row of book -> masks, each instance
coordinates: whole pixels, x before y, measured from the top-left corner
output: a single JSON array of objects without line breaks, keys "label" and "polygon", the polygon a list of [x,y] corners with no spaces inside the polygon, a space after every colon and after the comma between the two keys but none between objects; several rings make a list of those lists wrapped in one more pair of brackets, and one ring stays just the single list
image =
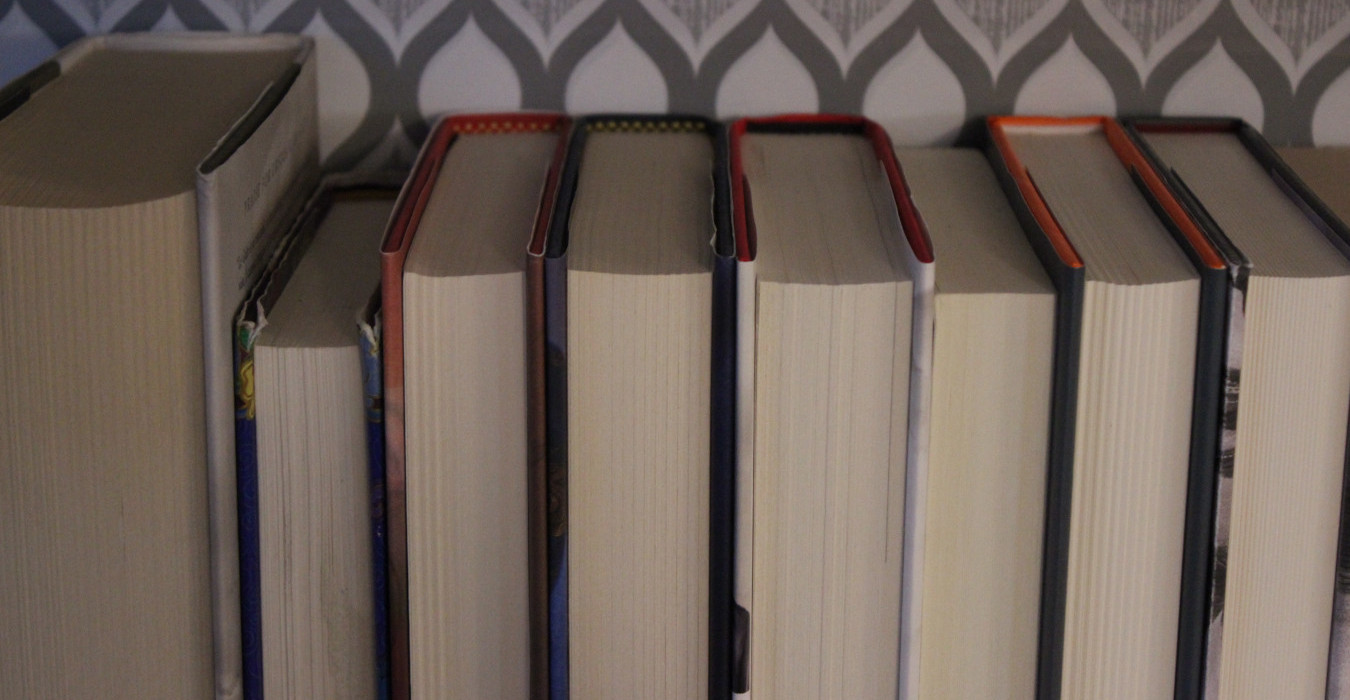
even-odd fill
[{"label": "row of book", "polygon": [[0,549],[13,560],[0,581],[0,682],[22,697],[863,697],[1339,697],[1350,693],[1350,565],[1338,567],[1350,389],[1350,149],[1275,149],[1237,120],[990,117],[979,148],[895,149],[880,126],[858,116],[797,115],[718,122],[694,116],[512,114],[456,115],[435,124],[411,173],[319,175],[312,43],[292,36],[130,35],[85,40],[0,92],[0,509]]}]

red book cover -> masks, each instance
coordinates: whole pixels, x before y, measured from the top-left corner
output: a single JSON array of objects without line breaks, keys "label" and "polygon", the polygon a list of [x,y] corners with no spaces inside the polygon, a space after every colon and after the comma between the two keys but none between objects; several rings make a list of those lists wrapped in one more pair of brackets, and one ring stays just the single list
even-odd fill
[{"label": "red book cover", "polygon": [[[404,415],[403,266],[442,164],[459,134],[480,133],[506,133],[530,131],[556,131],[562,137],[570,121],[562,115],[543,113],[503,113],[450,116],[439,121],[428,138],[400,195],[382,246],[381,298],[384,328],[384,355],[388,570],[391,693],[394,698],[406,699],[410,696],[406,492]],[[556,177],[550,174],[544,199],[549,202]],[[541,215],[547,216],[548,207],[541,207]]]}]

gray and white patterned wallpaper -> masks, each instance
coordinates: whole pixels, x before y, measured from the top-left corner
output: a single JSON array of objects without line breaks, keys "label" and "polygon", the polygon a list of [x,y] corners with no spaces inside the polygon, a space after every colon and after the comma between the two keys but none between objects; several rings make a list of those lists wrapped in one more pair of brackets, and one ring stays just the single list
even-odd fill
[{"label": "gray and white patterned wallpaper", "polygon": [[1244,117],[1278,143],[1350,143],[1350,0],[817,0],[0,0],[0,81],[12,78],[79,36],[112,31],[190,29],[300,32],[318,37],[323,150],[334,167],[408,161],[427,130],[427,116],[447,111],[527,108],[573,111],[686,111],[718,116],[786,111],[862,112],[884,123],[898,143],[948,142],[976,117],[990,113],[1226,114]]}]

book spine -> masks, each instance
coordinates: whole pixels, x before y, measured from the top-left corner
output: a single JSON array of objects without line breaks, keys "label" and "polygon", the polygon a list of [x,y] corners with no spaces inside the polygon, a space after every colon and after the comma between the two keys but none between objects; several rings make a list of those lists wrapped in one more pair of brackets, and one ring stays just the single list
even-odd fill
[{"label": "book spine", "polygon": [[390,693],[389,632],[388,620],[387,551],[385,508],[385,484],[383,399],[379,328],[362,323],[360,338],[361,370],[364,400],[364,409],[370,495],[371,538],[372,550],[374,647],[376,679],[376,697],[380,700],[388,700]]},{"label": "book spine", "polygon": [[245,698],[263,698],[263,653],[261,595],[261,569],[258,484],[258,457],[253,349],[256,332],[253,323],[241,323],[236,327],[234,349],[236,484],[237,490],[242,656],[242,691]]},{"label": "book spine", "polygon": [[567,424],[567,377],[566,258],[549,256],[544,263],[545,297],[546,429],[548,516],[549,680],[551,700],[566,700],[569,692],[568,656],[568,636],[567,473],[568,461]]}]

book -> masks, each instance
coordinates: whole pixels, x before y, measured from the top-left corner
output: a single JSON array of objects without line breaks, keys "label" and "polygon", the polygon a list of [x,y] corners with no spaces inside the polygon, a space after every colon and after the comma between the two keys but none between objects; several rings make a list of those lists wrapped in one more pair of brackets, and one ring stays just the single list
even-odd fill
[{"label": "book", "polygon": [[244,302],[235,322],[236,385],[238,406],[236,440],[239,466],[241,531],[254,533],[258,558],[242,560],[241,581],[258,587],[245,593],[259,605],[245,607],[244,638],[257,641],[245,649],[246,688],[248,696],[369,697],[388,683],[378,662],[383,634],[376,621],[384,613],[376,583],[386,564],[376,546],[383,525],[372,520],[381,508],[382,450],[372,450],[367,438],[367,386],[362,367],[378,347],[363,339],[375,337],[368,315],[379,284],[378,247],[402,178],[390,175],[382,182],[372,176],[332,176],[315,192],[291,227],[281,248]]},{"label": "book", "polygon": [[0,436],[1,547],[13,561],[0,578],[0,644],[14,652],[0,662],[0,683],[17,696],[240,696],[239,591],[228,313],[214,313],[229,292],[243,293],[220,276],[253,269],[275,240],[259,233],[303,169],[317,160],[312,41],[291,36],[112,35],[81,40],[9,86],[0,94],[0,257],[3,315],[7,320],[0,412],[8,428]]},{"label": "book", "polygon": [[529,357],[527,350],[527,247],[538,224],[540,205],[554,179],[549,173],[569,121],[553,114],[491,114],[450,116],[436,124],[402,193],[382,248],[382,279],[392,691],[394,696],[524,697],[532,692],[532,661],[533,617],[545,613],[531,606],[530,490]]},{"label": "book", "polygon": [[[1215,452],[1215,465],[1211,473],[1193,472],[1190,486],[1181,605],[1176,698],[1211,697],[1222,651],[1222,615],[1232,507],[1232,484],[1245,323],[1244,301],[1251,263],[1222,233],[1176,172],[1164,166],[1128,119],[1124,127],[1153,172],[1166,185],[1194,223],[1201,229],[1227,271],[1221,288],[1214,292],[1221,296],[1226,318],[1224,330],[1201,331],[1199,358],[1221,356],[1222,374],[1218,391],[1222,398],[1212,431],[1218,436]],[[1197,395],[1214,395],[1214,389],[1201,390],[1202,375],[1197,374]],[[1201,297],[1210,293],[1210,282],[1205,279]],[[1197,421],[1195,438],[1202,431]],[[1202,328],[1214,326],[1202,320]],[[1202,358],[1197,366],[1207,366]]]},{"label": "book", "polygon": [[714,484],[730,480],[711,471],[729,466],[713,456],[713,365],[714,291],[730,292],[730,285],[715,283],[713,242],[718,234],[715,178],[719,141],[714,123],[695,117],[601,115],[580,120],[574,129],[549,230],[545,260],[549,503],[554,510],[550,531],[551,697],[721,696],[729,658],[710,655],[726,638],[712,639],[711,630],[728,627],[731,610],[711,608],[712,600],[729,600],[730,567],[713,563],[710,543],[729,541],[730,521],[713,521],[713,512],[729,517],[729,494],[714,494]]},{"label": "book", "polygon": [[1209,557],[1187,564],[1187,543],[1206,541],[1189,530],[1210,517],[1194,500],[1193,480],[1213,476],[1221,362],[1199,336],[1223,333],[1222,261],[1118,125],[1105,117],[1069,119],[997,117],[988,120],[991,153],[1032,240],[1049,242],[1063,262],[1082,271],[1074,434],[1068,469],[1051,475],[1046,521],[1046,567],[1042,605],[1041,692],[1053,697],[1104,692],[1151,695],[1173,693],[1177,684],[1182,592],[1185,586],[1204,590],[1185,573],[1205,569]]},{"label": "book", "polygon": [[1235,120],[1130,120],[1138,141],[1145,144],[1207,226],[1206,232],[1250,267],[1242,297],[1243,315],[1240,391],[1232,436],[1231,477],[1222,478],[1218,507],[1229,507],[1227,549],[1216,554],[1224,580],[1214,588],[1203,691],[1206,697],[1319,697],[1326,693],[1338,530],[1345,459],[1347,403],[1350,398],[1350,281],[1349,233],[1251,127]]},{"label": "book", "polygon": [[[1350,149],[1342,146],[1310,147],[1278,147],[1277,152],[1302,182],[1304,188],[1319,200],[1326,211],[1342,224],[1350,220],[1350,189],[1346,185],[1350,176]],[[1343,482],[1342,491],[1340,537],[1338,548],[1326,697],[1331,698],[1350,698],[1350,518],[1346,515],[1350,510],[1350,491]]]},{"label": "book", "polygon": [[748,612],[747,649],[737,664],[737,692],[758,698],[791,697],[805,689],[830,697],[888,697],[909,692],[916,673],[921,580],[901,573],[922,570],[922,530],[932,332],[932,252],[925,231],[911,204],[888,138],[878,125],[856,116],[792,116],[740,120],[731,125],[730,148],[738,261],[738,404],[736,606]]},{"label": "book", "polygon": [[899,148],[896,154],[934,247],[935,289],[931,424],[922,619],[917,697],[1030,697],[1035,696],[1053,368],[1056,301],[1055,288],[1033,252],[986,159],[978,150],[958,148]]}]

